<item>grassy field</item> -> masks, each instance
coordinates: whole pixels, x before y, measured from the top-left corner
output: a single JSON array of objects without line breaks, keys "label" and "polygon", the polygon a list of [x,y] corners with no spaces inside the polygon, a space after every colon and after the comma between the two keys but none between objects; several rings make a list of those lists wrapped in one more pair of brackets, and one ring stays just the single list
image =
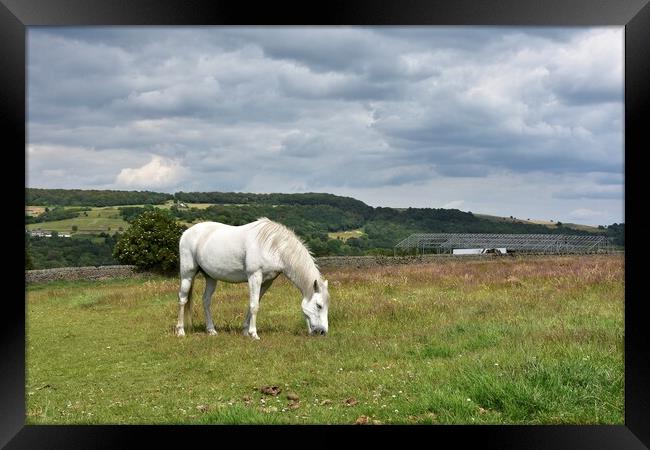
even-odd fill
[{"label": "grassy field", "polygon": [[[124,220],[120,214],[119,210],[120,206],[111,206],[107,207],[92,207],[90,211],[85,211],[86,215],[82,212],[79,217],[71,219],[30,224],[25,227],[30,230],[56,231],[60,233],[73,233],[72,226],[75,225],[79,228],[76,233],[98,233],[102,232],[113,233],[117,232],[121,227],[123,232],[129,227],[129,223]],[[44,212],[45,206],[25,206],[26,215],[36,216]],[[210,204],[200,204],[188,204],[188,206],[193,208],[204,209],[212,205]],[[173,205],[173,202],[166,202],[165,204],[159,205],[154,205],[155,208],[168,209]],[[189,222],[178,221],[188,227],[194,223]],[[145,205],[124,205],[128,207],[142,207]],[[66,209],[75,207],[65,207]]]},{"label": "grassy field", "polygon": [[73,224],[78,227],[77,233],[98,233],[102,232],[115,233],[121,228],[125,231],[129,225],[122,217],[119,212],[118,207],[96,207],[89,211],[82,212],[79,217],[70,219],[30,224],[26,225],[26,229],[33,230],[56,231],[58,232],[71,233]]},{"label": "grassy field", "polygon": [[[506,217],[483,214],[476,214],[474,216],[498,222],[512,222],[526,224],[531,224],[544,225],[549,228],[553,229],[557,228],[557,222],[549,220],[535,219],[510,218]],[[594,233],[603,233],[606,231],[595,226],[571,223],[563,223],[563,227]]]},{"label": "grassy field", "polygon": [[[36,284],[27,288],[26,407],[28,424],[204,424],[225,423],[298,424],[302,423],[437,424],[624,424],[624,261],[621,255],[458,260],[449,258],[427,265],[322,270],[331,283],[330,334],[326,337],[307,337],[298,290],[281,276],[263,298],[258,320],[259,341],[251,341],[240,334],[247,301],[247,286],[219,283],[212,306],[218,336],[205,334],[200,292],[205,282],[196,277],[193,327],[184,339],[172,335],[177,313],[177,279],[158,277]],[[262,386],[277,386],[282,391],[276,396],[261,393]]]},{"label": "grassy field", "polygon": [[45,207],[43,206],[26,206],[25,209],[25,215],[33,216],[37,216],[45,212]]},{"label": "grassy field", "polygon": [[212,206],[216,205],[212,203],[186,203],[187,207],[190,208],[202,209],[206,209],[211,206]]},{"label": "grassy field", "polygon": [[332,232],[328,233],[329,239],[340,239],[346,241],[351,238],[358,238],[364,235],[364,233],[360,228],[355,230]]}]

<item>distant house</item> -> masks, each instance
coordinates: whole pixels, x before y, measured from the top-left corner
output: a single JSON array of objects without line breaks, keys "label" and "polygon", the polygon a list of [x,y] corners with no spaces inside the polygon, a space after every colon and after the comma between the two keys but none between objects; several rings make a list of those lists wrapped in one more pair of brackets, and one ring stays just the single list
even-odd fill
[{"label": "distant house", "polygon": [[[52,237],[52,232],[39,230],[31,230],[27,232],[33,237]],[[71,234],[65,233],[58,233],[58,237],[62,237],[69,238],[71,237]]]}]

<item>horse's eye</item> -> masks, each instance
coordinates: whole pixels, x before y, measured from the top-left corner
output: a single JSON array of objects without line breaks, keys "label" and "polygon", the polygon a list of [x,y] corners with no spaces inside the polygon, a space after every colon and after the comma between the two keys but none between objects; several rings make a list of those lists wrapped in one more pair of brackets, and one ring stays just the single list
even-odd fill
[{"label": "horse's eye", "polygon": [[319,310],[322,309],[322,305],[318,304],[317,303],[317,307]]}]

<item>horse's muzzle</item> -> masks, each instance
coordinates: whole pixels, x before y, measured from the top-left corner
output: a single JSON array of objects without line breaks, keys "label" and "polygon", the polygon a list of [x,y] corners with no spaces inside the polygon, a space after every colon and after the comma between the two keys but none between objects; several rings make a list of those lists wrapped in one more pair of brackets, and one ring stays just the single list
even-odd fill
[{"label": "horse's muzzle", "polygon": [[328,333],[327,332],[325,329],[321,328],[316,328],[311,331],[311,335],[320,336],[324,336]]}]

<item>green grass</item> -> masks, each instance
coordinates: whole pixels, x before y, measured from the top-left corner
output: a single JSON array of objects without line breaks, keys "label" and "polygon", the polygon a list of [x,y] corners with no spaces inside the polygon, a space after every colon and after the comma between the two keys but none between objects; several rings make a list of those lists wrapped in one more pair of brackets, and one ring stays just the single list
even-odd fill
[{"label": "green grass", "polygon": [[[200,295],[205,282],[198,276],[195,288],[194,323],[184,339],[172,335],[177,315],[177,279],[157,277],[36,284],[27,287],[26,407],[28,424],[132,424],[353,423],[361,416],[368,416],[368,423],[471,424],[624,424],[623,353],[624,270],[622,256],[573,256],[460,261],[451,259],[427,265],[323,270],[331,285],[330,334],[326,337],[307,337],[298,290],[281,276],[264,297],[258,319],[259,342],[251,341],[240,334],[248,297],[246,285],[219,283],[211,308],[219,335],[206,335]],[[260,386],[277,384],[283,391],[276,397],[261,394]],[[299,398],[298,408],[291,408],[285,394],[294,392]]]},{"label": "green grass", "polygon": [[188,208],[205,209],[206,209],[211,206],[213,206],[216,204],[214,203],[184,203],[186,204]]},{"label": "green grass", "polygon": [[119,212],[118,207],[96,207],[89,211],[85,211],[86,217],[82,211],[79,217],[75,218],[56,221],[29,224],[25,227],[30,230],[36,230],[53,231],[71,233],[73,224],[78,227],[77,233],[93,233],[108,232],[113,233],[118,231],[120,227],[124,230],[128,229],[129,224],[123,220]]},{"label": "green grass", "polygon": [[[119,211],[120,206],[110,206],[108,207],[92,207],[90,211],[86,211],[87,216],[82,212],[79,217],[70,219],[29,224],[25,225],[28,230],[56,231],[60,233],[73,233],[72,226],[75,225],[79,228],[76,233],[85,234],[89,233],[92,234],[103,232],[116,233],[121,227],[123,232],[131,225],[123,219]],[[210,204],[188,204],[188,206],[193,208],[204,209],[212,205]],[[165,204],[157,205],[153,205],[155,208],[168,209],[173,205],[173,202],[166,202]],[[46,207],[26,206],[26,211],[42,210]],[[127,207],[142,207],[146,205],[123,205]],[[194,223],[181,221],[182,224],[189,226]],[[77,207],[71,206],[64,208],[68,209]]]},{"label": "green grass", "polygon": [[344,231],[336,232],[331,232],[327,234],[330,239],[340,239],[346,241],[352,237],[357,238],[361,237],[365,234],[360,228],[355,230]]}]

